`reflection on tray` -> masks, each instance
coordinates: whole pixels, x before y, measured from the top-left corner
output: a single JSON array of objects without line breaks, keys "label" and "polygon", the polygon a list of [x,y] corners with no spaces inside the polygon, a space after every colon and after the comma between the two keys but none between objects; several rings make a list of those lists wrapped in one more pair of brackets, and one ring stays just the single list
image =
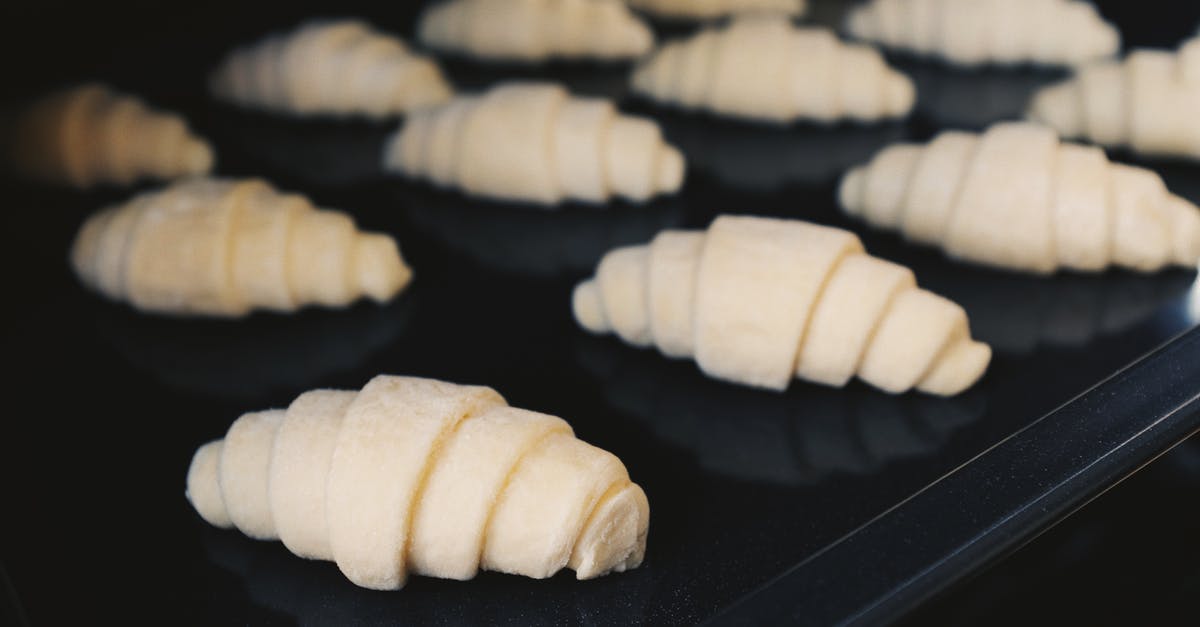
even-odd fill
[{"label": "reflection on tray", "polygon": [[684,153],[690,167],[711,175],[724,185],[747,191],[772,192],[791,184],[817,185],[833,181],[850,167],[865,161],[886,145],[904,138],[905,127],[896,123],[865,126],[843,125],[828,127],[801,125],[786,127],[747,124],[714,119],[697,114],[663,112],[655,115],[668,141]]},{"label": "reflection on tray", "polygon": [[797,382],[783,395],[719,383],[705,378],[691,363],[669,360],[652,350],[638,350],[598,338],[580,338],[575,350],[579,363],[600,381],[610,405],[643,421],[656,435],[695,454],[699,465],[723,476],[781,484],[805,484],[815,482],[830,472],[869,473],[890,462],[931,453],[955,430],[981,417],[987,403],[983,393],[975,389],[950,400],[916,394],[890,396],[858,386],[852,393]]},{"label": "reflection on tray", "polygon": [[310,389],[325,376],[352,369],[397,338],[411,315],[411,299],[401,297],[383,307],[366,302],[342,311],[307,310],[291,316],[263,315],[235,321],[187,320],[142,316],[126,308],[102,307],[95,315],[98,334],[134,365],[167,386],[195,394],[234,399],[262,398],[270,391]]},{"label": "reflection on tray", "polygon": [[1045,278],[975,270],[969,272],[933,273],[921,277],[922,285],[959,303],[967,310],[973,335],[1002,353],[1026,354],[1043,344],[1071,347],[1084,346],[1101,335],[1114,334],[1130,328],[1149,318],[1167,304],[1181,298],[1197,278],[1194,271],[1172,270],[1150,275],[1113,271],[1099,275],[1062,274]]},{"label": "reflection on tray", "polygon": [[[332,562],[308,561],[289,553],[281,543],[255,541],[232,531],[204,527],[199,533],[208,561],[236,578],[241,590],[227,592],[228,597],[244,596],[261,611],[249,615],[266,614],[278,622],[281,614],[301,626],[354,625],[396,625],[398,616],[404,616],[403,624],[484,625],[577,624],[582,625],[642,624],[655,593],[651,572],[643,568],[586,582],[577,582],[570,571],[544,581],[494,573],[480,573],[475,580],[463,582],[411,576],[404,590],[397,592],[379,592],[356,587],[343,576]],[[618,586],[623,605],[597,617],[594,610],[611,597]],[[532,594],[553,601],[513,603],[514,596],[525,597]],[[531,619],[531,608],[540,608]],[[417,603],[410,600],[415,596],[422,597]],[[470,603],[462,602],[465,595],[470,597]]]},{"label": "reflection on tray", "polygon": [[664,198],[642,205],[619,204],[605,207],[571,206],[550,210],[470,199],[455,192],[437,190],[425,185],[407,185],[402,188],[402,201],[413,224],[419,229],[484,266],[505,272],[532,277],[550,277],[590,271],[606,251],[616,246],[646,242],[660,230],[681,226],[683,222],[682,206],[674,199]]},{"label": "reflection on tray", "polygon": [[995,122],[1023,118],[1028,101],[1036,90],[1066,77],[1063,71],[1028,68],[991,68],[972,70],[955,69],[939,63],[906,58],[892,61],[899,70],[911,77],[917,88],[918,98],[916,112],[941,126],[981,129]]},{"label": "reflection on tray", "polygon": [[346,186],[383,177],[382,156],[386,139],[398,126],[397,122],[376,123],[359,120],[333,120],[325,119],[303,120],[240,110],[222,105],[215,120],[205,129],[219,145],[236,147],[248,164],[227,164],[224,153],[217,166],[224,170],[231,165],[238,170],[245,169],[258,175],[279,174],[292,179],[329,187]]}]

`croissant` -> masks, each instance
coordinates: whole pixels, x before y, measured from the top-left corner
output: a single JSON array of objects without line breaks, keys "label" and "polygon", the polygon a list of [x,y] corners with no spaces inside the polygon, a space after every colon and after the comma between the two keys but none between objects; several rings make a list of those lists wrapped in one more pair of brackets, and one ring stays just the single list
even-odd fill
[{"label": "croissant", "polygon": [[786,18],[775,16],[742,17],[726,26],[704,30],[688,39],[667,43],[634,71],[632,89],[648,98],[690,109],[702,108],[721,115],[785,123],[801,119],[829,122],[847,118],[863,121],[902,117],[911,110],[915,99],[913,84],[907,77],[888,66],[877,51],[867,46],[841,43],[828,29],[794,27]]},{"label": "croissant", "polygon": [[1085,66],[1071,79],[1044,88],[1035,94],[1028,109],[1028,118],[1050,125],[1064,137],[1085,138],[1096,143],[1112,146],[1124,145],[1142,154],[1200,159],[1200,128],[1195,123],[1195,113],[1200,107],[1200,37],[1184,43],[1177,52],[1141,49],[1133,51],[1122,61],[1099,62]]},{"label": "croissant", "polygon": [[791,16],[801,16],[807,11],[807,0],[627,0],[628,4],[636,9],[662,17],[672,19],[705,20],[743,13],[767,12],[780,13]]},{"label": "croissant", "polygon": [[431,59],[413,54],[400,39],[376,31],[366,24],[353,20],[311,22],[286,35],[273,35],[251,46],[236,50],[227,56],[211,78],[210,87],[216,97],[241,106],[304,116],[317,114],[356,115],[379,118],[405,113],[413,109],[443,102],[451,97],[451,89],[437,66]]},{"label": "croissant", "polygon": [[318,390],[302,394],[286,409],[245,414],[233,423],[223,439],[199,447],[187,474],[187,498],[205,521],[220,527],[235,527],[255,539],[280,539],[291,552],[304,558],[332,560],[355,585],[381,590],[403,588],[409,573],[461,580],[471,579],[481,569],[545,578],[568,566],[580,580],[637,567],[643,559],[650,513],[645,495],[616,456],[576,439],[569,425],[559,418],[511,407],[492,389],[411,377],[377,376],[360,391]]},{"label": "croissant", "polygon": [[792,377],[842,387],[855,375],[886,392],[901,393],[914,387],[929,394],[952,396],[976,383],[990,360],[990,347],[971,339],[965,312],[955,303],[917,287],[909,269],[865,254],[859,238],[848,231],[793,220],[720,215],[705,232],[672,230],[662,232],[649,244],[611,250],[600,262],[595,277],[575,287],[572,310],[579,325],[595,334],[613,332],[634,346],[655,346],[668,357],[694,357],[705,374],[722,380],[783,391]]},{"label": "croissant", "polygon": [[100,182],[128,185],[141,178],[165,179],[207,173],[213,166],[213,154],[209,144],[191,133],[180,116],[152,109],[136,97],[120,94],[101,84],[90,83],[52,94],[31,105],[20,114],[16,122],[10,157],[14,166],[26,176],[85,189]]},{"label": "croissant", "polygon": [[896,144],[878,153],[868,165],[850,170],[842,180],[838,198],[844,210],[876,226],[899,230],[911,241],[939,245],[952,257],[998,267],[1043,274],[1063,268],[1098,272],[1111,264],[1150,273],[1171,264],[1194,267],[1200,258],[1200,210],[1189,202],[1168,192],[1160,176],[1149,170],[1111,162],[1099,148],[1060,142],[1051,129],[1030,123],[1000,123],[980,135],[955,131],[943,132],[927,145]]},{"label": "croissant", "polygon": [[1007,64],[1074,65],[1114,55],[1120,47],[1120,35],[1112,25],[1104,21],[1091,4],[1077,0],[874,0],[850,12],[845,29],[854,37],[924,56],[934,56],[952,64],[971,66],[986,64]]},{"label": "croissant", "polygon": [[553,57],[572,58],[593,58],[609,60],[636,58],[648,52],[654,43],[653,34],[646,24],[630,12],[622,0],[452,0],[434,6],[422,15],[418,26],[420,43],[436,50],[465,53],[478,58],[526,61],[543,61]]},{"label": "croissant", "polygon": [[280,193],[259,180],[195,179],[136,196],[127,203],[94,214],[82,225],[73,245],[70,262],[83,283],[114,300],[126,300],[139,309],[165,313],[240,316],[257,307],[288,312],[310,303],[341,307],[364,295],[381,302],[394,297],[412,277],[390,235],[359,232],[350,216],[336,211],[318,210],[302,196]]},{"label": "croissant", "polygon": [[676,192],[682,185],[685,164],[681,153],[664,142],[658,126],[649,119],[620,114],[610,100],[571,96],[563,86],[543,83],[504,83],[478,96],[461,96],[446,105],[415,113],[387,144],[383,167],[409,176],[427,179],[438,185],[460,187],[469,194],[549,205],[568,199],[599,203],[617,195],[639,203],[657,194]]}]

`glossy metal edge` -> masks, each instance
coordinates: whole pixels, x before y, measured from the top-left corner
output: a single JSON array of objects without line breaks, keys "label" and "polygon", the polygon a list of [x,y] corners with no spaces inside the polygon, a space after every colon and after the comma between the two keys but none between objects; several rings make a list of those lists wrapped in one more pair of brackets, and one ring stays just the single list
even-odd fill
[{"label": "glossy metal edge", "polygon": [[800,624],[804,625],[877,624],[895,620],[951,584],[1013,550],[1200,429],[1200,327],[1178,337],[986,451],[934,483],[727,608],[709,623],[723,625]]}]

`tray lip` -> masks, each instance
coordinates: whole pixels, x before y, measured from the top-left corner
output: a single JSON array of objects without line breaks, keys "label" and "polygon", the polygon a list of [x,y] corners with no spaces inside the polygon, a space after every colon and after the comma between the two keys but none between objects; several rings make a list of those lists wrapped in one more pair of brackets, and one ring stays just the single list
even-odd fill
[{"label": "tray lip", "polygon": [[[800,624],[827,625],[883,624],[894,621],[959,580],[1014,551],[1193,434],[1200,433],[1200,326],[1183,332],[1032,423],[996,443],[942,477],[723,609],[706,623],[723,625]],[[971,490],[980,477],[995,477],[995,469],[1025,469],[1048,462],[1057,466],[1047,473],[1013,474],[1008,494],[991,494],[988,511],[944,508],[945,503],[983,490]],[[879,556],[899,538],[916,539],[933,546],[904,555],[880,568]],[[846,585],[847,575],[864,575],[858,568],[875,567],[860,587]],[[1047,436],[1082,433],[1096,439],[1046,441]],[[962,523],[964,531],[951,532],[954,523]]]}]

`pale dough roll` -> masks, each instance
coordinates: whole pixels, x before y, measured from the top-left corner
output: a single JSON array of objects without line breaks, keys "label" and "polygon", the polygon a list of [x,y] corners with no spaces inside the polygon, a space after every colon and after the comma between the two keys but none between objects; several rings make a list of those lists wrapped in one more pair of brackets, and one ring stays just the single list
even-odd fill
[{"label": "pale dough roll", "polygon": [[630,6],[663,18],[679,20],[706,20],[744,13],[777,13],[793,17],[804,15],[808,7],[807,0],[626,0]]},{"label": "pale dough roll", "polygon": [[276,432],[283,420],[284,412],[280,410],[269,410],[244,415],[234,422],[226,434],[219,456],[218,481],[222,498],[230,519],[241,532],[255,539],[273,539],[277,538],[268,498],[270,453]]},{"label": "pale dough roll", "polygon": [[900,144],[885,148],[866,165],[847,172],[839,187],[839,202],[846,213],[867,220],[874,226],[898,230],[911,240],[940,246],[952,257],[1001,268],[1044,274],[1063,268],[1095,272],[1114,265],[1145,272],[1156,271],[1170,265],[1194,267],[1200,257],[1200,209],[1168,192],[1160,176],[1149,170],[1109,162],[1101,149],[1061,143],[1050,129],[1033,123],[998,123],[979,136],[951,130],[924,145]]},{"label": "pale dough roll", "polygon": [[667,357],[695,357],[702,370],[713,378],[781,391],[793,376],[826,385],[843,386],[855,375],[888,392],[901,393],[913,388],[936,395],[954,395],[973,385],[985,371],[992,353],[986,345],[971,340],[962,308],[917,287],[909,269],[866,255],[857,237],[848,231],[798,221],[744,216],[719,216],[706,231],[663,231],[650,244],[613,249],[600,261],[595,277],[580,283],[573,292],[572,309],[578,324],[593,334],[615,333],[628,343],[638,346],[654,344]]}]

